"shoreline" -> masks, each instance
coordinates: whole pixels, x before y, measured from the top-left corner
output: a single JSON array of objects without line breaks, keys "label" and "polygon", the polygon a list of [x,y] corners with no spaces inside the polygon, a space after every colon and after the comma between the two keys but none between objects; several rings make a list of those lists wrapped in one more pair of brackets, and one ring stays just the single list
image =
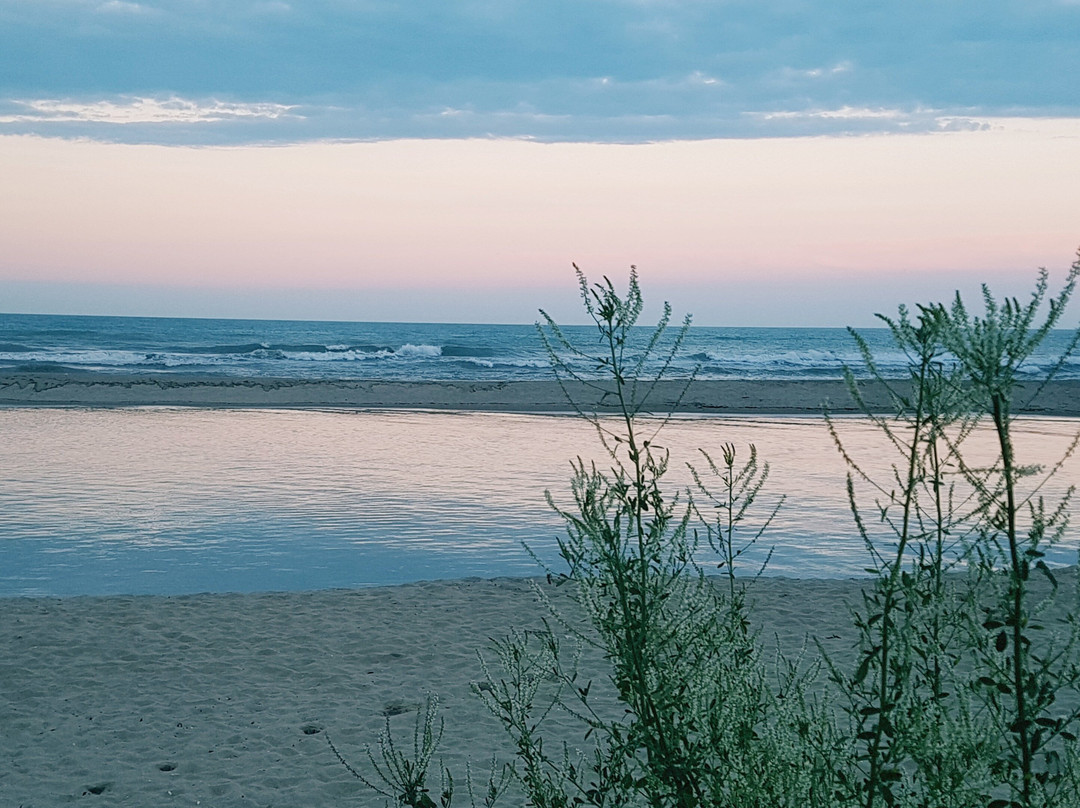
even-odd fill
[{"label": "shoreline", "polygon": [[[567,413],[573,411],[557,381],[442,381],[326,380],[188,375],[91,374],[82,372],[0,373],[0,407],[77,407],[100,408],[159,406],[218,408],[319,409],[323,408],[449,410],[536,413]],[[648,410],[658,413],[764,415],[821,414],[826,403],[833,414],[858,414],[843,380],[696,380],[687,385],[686,381],[670,380],[659,383],[648,401]],[[1050,382],[1033,404],[1028,401],[1040,385],[1033,383],[1019,385],[1013,411],[1018,414],[1080,418],[1080,379]],[[581,384],[569,384],[566,389],[589,410],[615,411],[603,402],[600,393]],[[876,412],[887,413],[893,409],[881,384],[866,382],[859,386],[868,403]]]}]

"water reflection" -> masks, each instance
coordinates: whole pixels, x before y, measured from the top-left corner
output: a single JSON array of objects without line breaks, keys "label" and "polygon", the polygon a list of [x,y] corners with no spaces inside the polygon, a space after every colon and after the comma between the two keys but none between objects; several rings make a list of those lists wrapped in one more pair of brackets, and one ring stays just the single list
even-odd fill
[{"label": "water reflection", "polygon": [[[0,595],[273,590],[375,585],[430,578],[536,574],[522,541],[551,563],[561,522],[544,504],[544,489],[568,505],[570,457],[606,462],[591,428],[574,417],[479,413],[204,410],[149,408],[113,410],[0,410]],[[672,452],[671,482],[689,484],[685,461],[702,463],[697,446],[719,458],[722,443],[734,442],[744,458],[751,441],[773,469],[761,512],[783,492],[788,498],[764,542],[777,547],[769,572],[810,578],[855,575],[865,566],[863,545],[853,526],[844,491],[845,468],[820,417],[781,418],[684,418],[670,422],[657,441]],[[1071,439],[1078,422],[1065,419],[1024,419],[1016,440],[1024,463],[1052,463]],[[865,459],[875,475],[887,474],[888,460],[881,437],[860,419],[843,419],[839,428],[852,454]],[[1076,464],[1067,465],[1055,490],[1076,479]],[[1057,558],[1072,564],[1075,548]]]}]

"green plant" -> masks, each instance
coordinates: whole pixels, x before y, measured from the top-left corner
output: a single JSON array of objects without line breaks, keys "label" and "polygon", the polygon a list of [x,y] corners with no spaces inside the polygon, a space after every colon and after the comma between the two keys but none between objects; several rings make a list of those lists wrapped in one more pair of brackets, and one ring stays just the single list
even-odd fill
[{"label": "green plant", "polygon": [[[859,636],[859,663],[851,675],[830,662],[830,673],[845,701],[858,748],[848,780],[849,796],[868,808],[875,804],[1029,806],[1078,803],[1067,761],[1078,711],[1051,709],[1060,694],[1080,686],[1075,622],[1064,642],[1047,641],[1037,618],[1052,604],[1057,583],[1043,559],[1045,546],[1063,538],[1072,488],[1053,509],[1036,495],[1060,463],[1021,497],[1018,483],[1039,471],[1016,463],[1011,436],[1011,406],[1018,390],[1018,370],[1059,321],[1080,272],[1078,261],[1042,323],[1035,323],[1046,293],[1047,277],[1043,270],[1029,304],[998,303],[984,286],[985,317],[970,317],[959,295],[949,309],[939,303],[920,307],[916,323],[902,306],[897,320],[882,317],[899,348],[908,353],[910,377],[901,384],[881,377],[866,343],[853,332],[870,376],[889,393],[895,412],[880,416],[867,407],[852,373],[847,374],[850,393],[902,458],[886,481],[874,480],[846,450],[836,420],[828,421],[835,440],[849,466],[848,491],[854,518],[872,561],[873,581],[854,617]],[[969,463],[962,448],[984,419],[989,421],[998,447],[998,461],[978,467]],[[1034,602],[1028,580],[1032,569],[1043,573],[1051,584],[1051,596]],[[875,520],[869,520],[855,493],[860,485],[873,491]],[[961,561],[971,567],[967,577],[945,574]],[[1077,334],[1057,362],[1058,369],[1077,344]],[[1063,451],[1066,458],[1075,450],[1076,440]]]},{"label": "green plant", "polygon": [[[853,615],[859,652],[851,671],[820,649],[832,688],[816,698],[818,663],[801,656],[766,665],[752,622],[751,586],[764,567],[745,577],[735,573],[773,520],[775,508],[751,526],[769,472],[753,445],[741,465],[734,445],[723,444],[719,463],[706,452],[703,471],[691,466],[692,488],[672,489],[666,478],[671,458],[658,439],[671,414],[650,415],[650,400],[682,343],[690,319],[669,335],[670,307],[650,333],[636,327],[644,306],[634,270],[624,296],[607,279],[592,287],[578,269],[583,306],[597,328],[597,347],[576,345],[546,313],[538,327],[557,378],[576,412],[593,426],[607,455],[603,463],[572,462],[569,507],[546,495],[567,526],[557,546],[564,570],[548,570],[548,580],[569,587],[582,618],[552,609],[546,631],[513,633],[493,644],[498,666],[481,659],[486,681],[474,689],[507,733],[516,759],[497,777],[494,763],[483,805],[491,805],[514,776],[530,805],[546,808],[577,806],[872,808],[877,805],[935,808],[1080,808],[1080,752],[1076,740],[1080,698],[1080,624],[1074,603],[1062,632],[1041,631],[1059,588],[1043,552],[1065,536],[1071,492],[1049,507],[1040,493],[1061,464],[1045,471],[1021,464],[1013,443],[1013,408],[1021,365],[1059,321],[1080,273],[1079,259],[1045,319],[1035,324],[1047,290],[1044,271],[1029,304],[999,303],[984,289],[985,317],[972,317],[958,297],[950,308],[937,303],[881,319],[908,360],[908,378],[892,380],[880,372],[867,342],[851,331],[871,379],[887,391],[893,410],[883,414],[868,405],[853,372],[845,374],[852,397],[896,454],[888,473],[872,472],[846,449],[841,419],[827,419],[834,441],[848,464],[847,494],[856,526],[870,559],[871,578]],[[450,808],[455,791],[448,771],[436,803],[425,781],[441,731],[433,699],[415,726],[411,755],[394,746],[387,723],[368,779],[335,755],[363,783],[401,806]],[[606,683],[583,679],[577,663],[582,647],[598,650],[609,668]],[[996,443],[996,461],[969,463],[968,448],[989,429]],[[553,742],[549,721],[557,713],[581,729],[580,741]],[[701,559],[712,552],[721,577],[707,576]],[[1050,594],[1041,596],[1030,581],[1032,571],[1046,579]],[[1080,342],[1078,331],[1057,367]],[[1075,706],[1061,706],[1069,690]]]},{"label": "green plant", "polygon": [[[748,539],[736,538],[766,484],[769,474],[769,463],[759,463],[756,446],[749,444],[749,457],[741,468],[736,468],[736,447],[730,442],[721,447],[722,461],[719,466],[705,449],[699,449],[713,478],[719,482],[719,495],[706,483],[695,466],[688,464],[695,486],[694,493],[703,498],[693,507],[705,529],[709,546],[720,559],[717,567],[728,583],[730,603],[736,604],[739,599],[745,597],[745,582],[737,581],[735,571],[737,563],[762,537],[783,505],[785,497],[781,496],[766,517]],[[775,548],[770,549],[760,564],[754,579],[765,571]],[[708,506],[710,514],[701,509]]]},{"label": "green plant", "polygon": [[[768,475],[752,447],[748,462],[737,466],[734,446],[722,446],[722,465],[705,456],[709,472],[721,481],[721,494],[712,496],[704,474],[692,473],[703,506],[695,507],[691,490],[671,492],[664,482],[670,458],[657,439],[669,416],[648,418],[649,400],[683,341],[689,318],[670,336],[670,309],[666,304],[657,328],[645,334],[635,326],[643,307],[635,271],[623,297],[608,280],[592,287],[578,271],[584,306],[598,329],[599,351],[578,348],[546,314],[540,331],[563,391],[585,390],[592,399],[569,399],[577,412],[591,422],[608,457],[608,469],[576,460],[571,481],[572,508],[559,508],[549,493],[548,502],[563,516],[567,530],[558,547],[565,569],[548,577],[571,588],[588,626],[553,612],[551,617],[578,642],[598,648],[611,669],[607,687],[622,707],[616,711],[596,707],[593,682],[580,680],[573,654],[567,654],[554,633],[514,633],[494,645],[500,668],[483,663],[488,681],[475,690],[510,736],[516,759],[512,769],[530,805],[555,808],[574,805],[692,808],[708,805],[830,806],[835,789],[835,745],[826,713],[806,696],[807,670],[782,660],[770,676],[749,623],[745,588],[733,572],[744,550],[759,538],[774,510],[746,543],[741,540],[742,526]],[[437,733],[432,701],[427,714],[416,726],[412,757],[395,749],[388,729],[380,739],[381,762],[368,752],[376,782],[349,768],[367,786],[403,805],[433,807],[426,781]],[[545,742],[546,722],[554,710],[579,722],[582,744],[555,746]],[[697,563],[701,534],[722,560],[727,593]],[[439,803],[448,807],[454,794],[449,773]],[[642,373],[658,352],[660,371],[647,379]]]},{"label": "green plant", "polygon": [[[695,609],[707,594],[702,580],[689,575],[694,547],[688,529],[689,509],[677,516],[678,501],[665,499],[660,482],[667,469],[668,456],[655,446],[655,436],[640,437],[637,419],[652,387],[639,392],[639,371],[666,329],[671,309],[665,306],[663,317],[632,368],[626,358],[632,347],[632,330],[642,309],[641,294],[633,271],[625,300],[621,300],[610,281],[591,289],[578,271],[584,306],[600,332],[601,352],[588,355],[567,339],[551,318],[544,315],[551,336],[539,329],[557,374],[592,386],[558,354],[552,340],[568,353],[589,357],[612,385],[603,394],[615,399],[621,431],[594,414],[587,416],[596,429],[612,462],[610,475],[577,461],[572,482],[575,505],[573,512],[557,509],[566,521],[569,536],[559,541],[559,553],[570,569],[564,575],[578,585],[578,599],[597,630],[606,655],[612,663],[614,685],[633,719],[625,725],[608,727],[613,741],[644,753],[643,760],[629,760],[630,776],[640,783],[651,804],[700,805],[706,795],[696,774],[701,754],[695,716],[682,716],[701,683],[684,676],[681,682],[668,676],[681,634],[704,637],[716,628],[711,609]],[[673,356],[690,322],[687,318],[670,351]],[[687,625],[693,617],[704,618],[700,625]],[[690,718],[689,727],[675,725],[682,718]]]},{"label": "green plant", "polygon": [[[441,718],[436,728],[438,699],[433,695],[428,698],[424,712],[418,715],[415,723],[412,755],[399,751],[394,741],[390,725],[390,717],[386,716],[386,725],[377,742],[381,761],[377,759],[370,747],[365,750],[377,783],[366,777],[345,760],[327,733],[326,741],[342,765],[368,788],[402,806],[413,808],[435,808],[436,804],[431,797],[427,782],[431,759],[443,734],[443,723]],[[445,807],[451,804],[453,792],[453,780],[448,778],[440,797],[439,805]]]},{"label": "green plant", "polygon": [[[882,414],[867,404],[852,370],[845,368],[846,384],[864,419],[876,427],[899,457],[886,478],[877,480],[846,448],[840,422],[827,417],[829,429],[849,468],[847,487],[852,514],[869,556],[873,578],[853,616],[859,643],[858,665],[850,675],[828,660],[831,676],[846,706],[857,748],[847,780],[850,798],[867,808],[879,804],[974,805],[986,789],[987,744],[966,692],[952,674],[962,655],[970,602],[958,594],[945,575],[965,556],[966,519],[975,508],[969,495],[957,498],[955,478],[963,443],[975,426],[965,393],[958,384],[960,369],[949,366],[941,342],[942,325],[933,308],[921,307],[915,321],[903,305],[895,319],[878,315],[890,331],[894,345],[908,357],[907,379],[887,379],[879,370],[866,341],[850,328],[868,375],[887,392],[893,411]],[[866,488],[872,493],[874,520],[867,517],[858,492]]]},{"label": "green plant", "polygon": [[[671,340],[664,339],[671,312],[666,304],[658,326],[646,335],[634,329],[643,305],[634,271],[624,298],[607,279],[593,287],[577,272],[585,309],[597,327],[599,350],[591,352],[573,343],[547,314],[540,332],[561,385],[592,391],[616,413],[606,419],[584,402],[570,398],[575,410],[593,424],[610,461],[607,470],[577,460],[571,481],[573,508],[556,508],[568,529],[558,548],[567,571],[550,576],[572,586],[592,630],[577,633],[579,641],[597,646],[611,665],[611,687],[626,708],[621,716],[606,719],[591,709],[589,683],[582,685],[573,670],[564,669],[555,642],[549,639],[542,662],[521,643],[500,648],[509,679],[490,679],[486,697],[493,712],[515,739],[530,800],[537,805],[565,804],[678,806],[729,805],[825,805],[831,797],[832,767],[824,754],[830,744],[798,743],[823,727],[805,719],[804,678],[795,668],[782,669],[772,690],[748,619],[744,586],[735,582],[734,565],[746,547],[735,535],[766,480],[767,467],[758,467],[756,449],[743,467],[736,467],[734,446],[724,446],[721,467],[705,455],[710,470],[722,483],[722,493],[714,497],[700,474],[693,470],[696,489],[713,508],[708,514],[694,506],[690,490],[669,494],[663,483],[670,459],[656,439],[668,416],[645,420],[648,399],[681,344],[689,318]],[[539,723],[528,724],[522,717],[539,713],[520,667],[520,659],[530,659],[530,667],[548,668],[562,687],[550,703],[579,716],[594,743],[590,753],[558,760],[541,753]],[[693,527],[698,516],[710,547],[722,557],[729,591],[725,594],[698,564],[699,534]],[[642,379],[642,368],[661,349],[660,373]],[[601,374],[584,376],[567,357]],[[788,694],[781,706],[776,693]]]},{"label": "green plant", "polygon": [[[974,548],[984,584],[995,591],[988,604],[983,604],[982,641],[976,643],[979,683],[998,730],[1001,746],[994,773],[1008,787],[1008,795],[992,802],[993,806],[1053,804],[1063,799],[1075,805],[1076,795],[1060,789],[1063,754],[1062,741],[1075,741],[1074,729],[1080,710],[1057,711],[1054,706],[1060,692],[1080,686],[1076,628],[1062,647],[1042,639],[1044,626],[1038,619],[1056,592],[1057,582],[1044,560],[1045,548],[1061,540],[1068,525],[1068,505],[1075,487],[1070,487],[1058,504],[1049,508],[1039,494],[1046,477],[1024,495],[1021,480],[1037,475],[1041,469],[1021,465],[1013,443],[1013,404],[1019,388],[1018,371],[1060,320],[1080,274],[1080,258],[1072,266],[1063,290],[1048,302],[1048,311],[1040,324],[1037,320],[1047,293],[1047,272],[1042,270],[1030,300],[1023,306],[1015,298],[998,303],[987,288],[983,287],[984,316],[971,316],[958,294],[950,308],[940,305],[932,310],[941,330],[941,344],[955,357],[973,402],[991,421],[998,448],[998,459],[989,472],[965,469],[980,498],[980,535]],[[1052,587],[1047,601],[1034,599],[1029,580],[1032,570],[1043,574]],[[1078,330],[1053,368],[1046,375],[1038,392],[1055,374],[1080,341]],[[1078,445],[1075,438],[1063,454],[1068,458]]]},{"label": "green plant", "polygon": [[[365,751],[374,777],[369,778],[349,763],[334,744],[329,735],[325,736],[330,749],[345,769],[369,789],[401,806],[409,808],[448,808],[452,805],[455,791],[454,779],[448,769],[442,769],[441,787],[438,792],[438,803],[432,796],[428,783],[431,761],[443,735],[444,723],[438,716],[438,697],[429,694],[423,711],[419,712],[415,720],[411,753],[400,749],[394,742],[389,715],[377,741],[379,754],[378,758],[369,746]],[[485,792],[480,804],[487,808],[492,808],[505,789],[509,774],[493,761]],[[466,782],[472,808],[477,805],[471,774],[467,771]]]}]

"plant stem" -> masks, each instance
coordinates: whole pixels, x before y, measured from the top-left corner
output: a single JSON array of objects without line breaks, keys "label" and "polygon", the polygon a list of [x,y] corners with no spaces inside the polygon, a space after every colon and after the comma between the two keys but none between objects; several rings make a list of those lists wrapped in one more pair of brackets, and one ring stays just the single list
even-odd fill
[{"label": "plant stem", "polygon": [[[679,761],[660,710],[651,691],[646,649],[651,624],[650,572],[644,513],[647,507],[645,478],[649,448],[639,446],[635,427],[636,403],[626,399],[626,378],[616,371],[615,381],[620,410],[625,425],[628,450],[634,471],[633,520],[637,543],[637,557],[638,597],[628,604],[624,585],[620,587],[621,607],[629,619],[625,623],[631,635],[629,644],[634,672],[633,681],[638,691],[635,705],[653,737],[660,760],[660,772],[674,789],[678,803],[685,808],[700,806],[704,797],[697,778],[689,775]],[[608,320],[606,334],[613,369],[621,368],[612,320]],[[650,798],[655,806],[662,806],[661,795],[653,793]]]},{"label": "plant stem", "polygon": [[995,392],[992,397],[992,414],[1001,452],[1006,498],[1006,527],[1010,558],[1010,589],[1013,657],[1012,661],[1013,685],[1017,719],[1016,724],[1021,750],[1021,769],[1022,779],[1021,790],[1024,805],[1031,805],[1032,756],[1029,741],[1025,680],[1026,666],[1023,627],[1025,588],[1016,532],[1015,465],[1009,427],[1008,402],[1002,392]]},{"label": "plant stem", "polygon": [[893,613],[896,603],[896,589],[910,535],[911,513],[916,490],[918,453],[924,425],[925,398],[927,383],[927,364],[925,358],[920,367],[917,386],[917,401],[914,415],[912,440],[908,452],[908,465],[905,484],[901,530],[895,557],[889,571],[882,610],[881,631],[880,683],[878,693],[877,718],[870,750],[870,770],[866,801],[866,808],[873,808],[881,780],[881,768],[882,762],[881,747],[884,724],[893,706],[889,687],[890,665],[890,643],[893,633]]},{"label": "plant stem", "polygon": [[735,523],[734,487],[735,483],[734,458],[734,451],[725,455],[727,470],[727,517],[728,521],[727,528],[727,540],[724,545],[727,552],[727,573],[731,603],[734,604],[736,599],[736,593],[734,569],[734,557],[733,534]]}]

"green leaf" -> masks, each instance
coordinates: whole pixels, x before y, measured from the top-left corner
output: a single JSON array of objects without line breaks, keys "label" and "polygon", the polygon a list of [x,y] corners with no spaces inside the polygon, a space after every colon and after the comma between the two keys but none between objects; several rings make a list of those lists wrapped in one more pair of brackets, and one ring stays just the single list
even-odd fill
[{"label": "green leaf", "polygon": [[871,663],[875,654],[871,653],[865,656],[856,671],[853,681],[855,685],[861,684],[868,674]]},{"label": "green leaf", "polygon": [[1056,588],[1058,584],[1056,579],[1046,564],[1041,560],[1036,563],[1036,568],[1042,572],[1054,588]]}]

